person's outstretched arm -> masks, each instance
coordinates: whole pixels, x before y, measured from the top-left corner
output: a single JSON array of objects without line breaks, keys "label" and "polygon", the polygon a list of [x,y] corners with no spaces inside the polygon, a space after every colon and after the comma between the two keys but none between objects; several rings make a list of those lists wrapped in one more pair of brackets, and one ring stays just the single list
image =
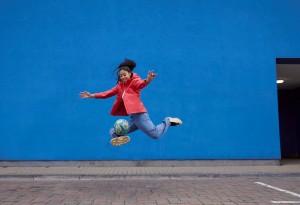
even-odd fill
[{"label": "person's outstretched arm", "polygon": [[83,98],[95,98],[95,94],[91,94],[87,91],[82,91],[84,92],[80,92],[80,97]]},{"label": "person's outstretched arm", "polygon": [[147,78],[143,80],[141,79],[139,79],[134,82],[134,86],[138,89],[142,89],[148,85],[157,75],[158,74],[153,73],[153,69],[152,71],[149,71],[148,74]]},{"label": "person's outstretched arm", "polygon": [[96,93],[92,94],[87,91],[80,92],[80,97],[84,99],[89,98],[101,98],[103,99],[111,97],[117,94],[118,93],[118,89],[116,85],[115,87],[110,90],[103,92]]},{"label": "person's outstretched arm", "polygon": [[148,84],[158,75],[156,74],[155,74],[153,70],[151,71],[149,71],[148,74],[146,81]]}]

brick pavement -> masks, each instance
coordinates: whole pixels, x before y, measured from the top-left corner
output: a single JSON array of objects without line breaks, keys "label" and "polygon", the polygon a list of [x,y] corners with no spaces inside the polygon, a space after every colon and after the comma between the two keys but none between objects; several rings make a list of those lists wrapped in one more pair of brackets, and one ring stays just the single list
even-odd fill
[{"label": "brick pavement", "polygon": [[0,205],[39,205],[43,204],[52,205],[63,204],[86,205],[179,205],[200,205],[204,204],[243,205],[260,205],[271,204],[271,201],[300,201],[299,197],[294,196],[261,186],[255,183],[258,181],[282,188],[293,192],[300,193],[300,177],[293,178],[287,177],[280,178],[276,177],[269,177],[247,178],[240,177],[238,178],[208,178],[186,179],[139,179],[117,180],[65,180],[61,181],[57,180],[0,180]]},{"label": "brick pavement", "polygon": [[[288,190],[300,194],[300,163],[292,163],[281,166],[223,166],[201,167],[79,167],[0,167],[0,205],[12,204],[16,205],[63,204],[87,204],[100,205],[104,204],[115,205],[121,204],[126,205],[130,204],[135,205],[159,205],[174,204],[183,205],[187,204],[191,205],[196,204],[222,204],[226,205],[249,204],[256,204],[260,205],[267,204],[271,204],[271,201],[291,201],[300,202],[300,197],[293,196],[289,194],[280,192],[254,183],[258,181]],[[61,181],[57,179],[65,179]]]}]

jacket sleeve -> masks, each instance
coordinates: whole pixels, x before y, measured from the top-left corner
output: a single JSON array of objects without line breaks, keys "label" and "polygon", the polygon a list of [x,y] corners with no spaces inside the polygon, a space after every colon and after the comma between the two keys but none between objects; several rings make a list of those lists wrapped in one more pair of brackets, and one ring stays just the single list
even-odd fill
[{"label": "jacket sleeve", "polygon": [[147,80],[143,80],[140,78],[137,79],[136,78],[133,82],[133,86],[137,89],[142,89],[148,85],[150,84],[145,81]]},{"label": "jacket sleeve", "polygon": [[95,98],[97,99],[101,98],[103,99],[111,97],[117,94],[118,92],[118,85],[116,85],[116,86],[109,90],[104,92],[95,93]]}]

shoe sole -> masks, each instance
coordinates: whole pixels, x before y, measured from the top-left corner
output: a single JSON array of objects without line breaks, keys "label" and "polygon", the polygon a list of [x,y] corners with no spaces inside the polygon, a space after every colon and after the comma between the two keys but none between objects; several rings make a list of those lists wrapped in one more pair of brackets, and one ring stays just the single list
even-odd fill
[{"label": "shoe sole", "polygon": [[114,138],[110,141],[110,145],[111,144],[114,146],[120,146],[129,142],[130,141],[130,137],[126,136],[127,137],[118,137]]}]

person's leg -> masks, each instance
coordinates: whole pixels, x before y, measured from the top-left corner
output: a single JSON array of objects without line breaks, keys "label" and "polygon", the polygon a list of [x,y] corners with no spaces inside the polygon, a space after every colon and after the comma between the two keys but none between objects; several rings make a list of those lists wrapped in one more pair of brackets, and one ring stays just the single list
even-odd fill
[{"label": "person's leg", "polygon": [[116,134],[114,128],[112,127],[109,132],[112,138],[110,141],[111,144],[115,146],[119,146],[127,143],[130,141],[130,137],[129,136],[119,135]]},{"label": "person's leg", "polygon": [[[131,119],[129,122],[129,124],[130,128],[127,134],[130,133],[131,133],[139,129],[134,123],[135,122]],[[116,134],[113,126],[112,128],[110,128],[109,134],[110,134],[112,138],[115,138],[120,136]]]},{"label": "person's leg", "polygon": [[[111,144],[115,146],[119,146],[127,143],[130,141],[130,137],[128,136],[122,135],[124,136],[118,135],[116,134],[114,128],[115,127],[111,127],[109,132],[112,138],[110,141]],[[129,126],[130,128],[127,134],[135,131],[138,130],[138,127],[135,125],[133,120],[131,119],[129,122]]]},{"label": "person's leg", "polygon": [[[177,118],[166,117],[160,125],[155,126],[151,120],[148,114],[149,113],[136,113],[138,114],[134,114],[130,115],[131,120],[129,121],[130,129],[128,133],[127,134],[131,133],[139,129],[140,129],[146,134],[152,138],[154,139],[158,139],[160,137],[167,131],[170,126],[177,126],[182,124],[181,120]],[[112,127],[109,132],[112,137],[113,138],[120,137],[120,136],[116,134],[113,127]]]},{"label": "person's leg", "polygon": [[130,114],[131,121],[130,119],[129,124],[130,128],[127,134],[134,132],[139,129],[134,123],[134,121],[131,116]]},{"label": "person's leg", "polygon": [[109,133],[113,139],[114,138],[118,137],[120,136],[116,134],[114,128],[112,128],[114,127],[110,128]]},{"label": "person's leg", "polygon": [[154,139],[158,139],[159,138],[167,131],[171,124],[169,118],[165,118],[162,123],[156,126],[154,125],[149,116],[148,113],[138,113],[140,114],[136,114],[132,115],[132,119],[137,128],[138,128],[141,130],[150,137]]}]

